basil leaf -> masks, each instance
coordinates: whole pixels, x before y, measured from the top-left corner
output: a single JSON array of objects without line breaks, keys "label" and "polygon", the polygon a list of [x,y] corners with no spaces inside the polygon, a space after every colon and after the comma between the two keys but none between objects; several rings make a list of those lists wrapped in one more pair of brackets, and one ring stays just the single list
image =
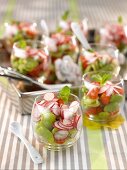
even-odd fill
[{"label": "basil leaf", "polygon": [[112,102],[116,102],[120,103],[123,99],[123,96],[116,94],[117,95],[112,95],[110,101]]},{"label": "basil leaf", "polygon": [[111,74],[104,74],[102,77],[102,82],[100,83],[104,84],[113,77],[112,76]]},{"label": "basil leaf", "polygon": [[67,86],[64,87],[60,90],[59,95],[58,97],[64,101],[64,102],[68,102],[68,101],[70,94],[70,88]]},{"label": "basil leaf", "polygon": [[105,106],[104,109],[105,112],[113,112],[118,110],[119,108],[119,106],[117,102],[113,102],[115,103],[111,103]]},{"label": "basil leaf", "polygon": [[93,81],[100,82],[102,81],[102,77],[98,74],[94,75],[93,74],[91,78]]}]

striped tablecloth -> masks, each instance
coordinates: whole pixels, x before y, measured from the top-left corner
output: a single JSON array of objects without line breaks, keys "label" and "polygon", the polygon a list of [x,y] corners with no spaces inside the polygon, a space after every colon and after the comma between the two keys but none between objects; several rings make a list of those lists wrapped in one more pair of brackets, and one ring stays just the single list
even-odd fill
[{"label": "striped tablecloth", "polygon": [[[8,92],[7,83],[4,79],[0,86],[0,169],[3,170],[7,169],[8,170],[27,170],[31,169],[40,170],[48,169],[55,170],[70,170],[84,170],[123,170],[127,169],[127,121],[123,125],[117,130],[112,130],[112,131],[105,129],[93,131],[89,130],[84,127],[80,138],[76,144],[72,147],[66,150],[58,152],[50,151],[46,150],[34,139],[31,127],[30,118],[28,115],[22,116],[19,114],[18,110],[9,97]],[[126,22],[127,14],[126,10],[127,8],[127,0],[93,0],[35,0],[31,0],[27,1],[23,0],[0,0],[0,24],[13,18],[19,20],[34,20],[38,22],[43,18],[47,21],[49,26],[53,29],[59,17],[66,9],[70,9],[72,18],[79,19],[86,17],[89,19],[89,27],[95,27],[101,24],[105,20],[113,20],[117,18],[117,16],[122,15]],[[26,137],[33,145],[38,150],[45,160],[45,163],[41,165],[37,165],[33,164],[27,151],[23,144],[12,134],[10,132],[8,128],[11,121],[17,121],[21,123],[23,127],[23,131]],[[123,115],[127,120],[127,103]],[[1,37],[3,32],[3,28],[1,25],[0,30],[0,35]]]},{"label": "striped tablecloth", "polygon": [[[34,169],[39,170],[43,169],[52,170],[108,170],[106,169],[113,170],[123,170],[127,169],[127,121],[117,130],[110,130],[106,129],[98,130],[89,130],[84,127],[82,131],[81,136],[77,143],[72,147],[60,152],[50,151],[46,150],[43,146],[36,141],[33,135],[31,127],[30,116],[27,115],[23,116],[19,114],[17,109],[12,103],[9,97],[7,92],[8,88],[4,81],[0,87],[0,169],[3,170],[7,169],[12,170],[20,170],[18,169],[25,170]],[[9,124],[13,121],[17,121],[22,124],[24,133],[26,137],[33,145],[38,150],[45,160],[45,164],[36,165],[33,163],[25,147],[9,130]],[[127,120],[127,108],[125,108],[125,113],[123,115]]]}]

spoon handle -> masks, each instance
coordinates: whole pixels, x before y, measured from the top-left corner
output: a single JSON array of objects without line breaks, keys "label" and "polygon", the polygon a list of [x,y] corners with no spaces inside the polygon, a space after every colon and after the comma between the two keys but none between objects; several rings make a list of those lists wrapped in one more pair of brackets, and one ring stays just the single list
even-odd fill
[{"label": "spoon handle", "polygon": [[44,162],[44,161],[39,153],[28,141],[23,135],[19,136],[18,136],[23,142],[25,145],[31,157],[31,158],[35,164],[45,163]]},{"label": "spoon handle", "polygon": [[72,22],[71,25],[72,30],[78,39],[86,50],[91,49],[90,45],[89,44],[82,31],[78,23],[74,22]]}]

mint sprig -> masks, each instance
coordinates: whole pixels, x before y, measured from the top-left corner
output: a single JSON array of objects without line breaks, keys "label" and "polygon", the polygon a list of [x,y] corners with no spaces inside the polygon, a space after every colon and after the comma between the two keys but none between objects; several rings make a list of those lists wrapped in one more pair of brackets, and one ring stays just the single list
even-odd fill
[{"label": "mint sprig", "polygon": [[62,99],[65,103],[69,101],[68,100],[70,95],[70,88],[67,86],[66,86],[62,88],[59,93],[58,98]]},{"label": "mint sprig", "polygon": [[111,79],[112,75],[110,74],[105,73],[101,75],[100,74],[94,75],[92,75],[91,79],[94,81],[98,82],[102,85],[106,83],[107,81]]}]

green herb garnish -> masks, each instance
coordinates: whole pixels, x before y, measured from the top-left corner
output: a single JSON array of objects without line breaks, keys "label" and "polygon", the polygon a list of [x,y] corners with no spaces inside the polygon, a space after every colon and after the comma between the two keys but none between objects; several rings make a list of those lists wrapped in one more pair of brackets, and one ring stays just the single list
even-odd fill
[{"label": "green herb garnish", "polygon": [[105,73],[101,75],[100,74],[94,75],[92,75],[91,79],[94,81],[98,82],[102,85],[106,83],[107,81],[111,79],[112,75],[111,74],[107,74]]},{"label": "green herb garnish", "polygon": [[68,9],[67,11],[65,11],[61,18],[62,18],[62,20],[66,21],[68,18],[70,13]]},{"label": "green herb garnish", "polygon": [[60,90],[58,98],[62,99],[64,102],[68,102],[68,101],[70,94],[70,88],[67,86],[64,87]]}]

